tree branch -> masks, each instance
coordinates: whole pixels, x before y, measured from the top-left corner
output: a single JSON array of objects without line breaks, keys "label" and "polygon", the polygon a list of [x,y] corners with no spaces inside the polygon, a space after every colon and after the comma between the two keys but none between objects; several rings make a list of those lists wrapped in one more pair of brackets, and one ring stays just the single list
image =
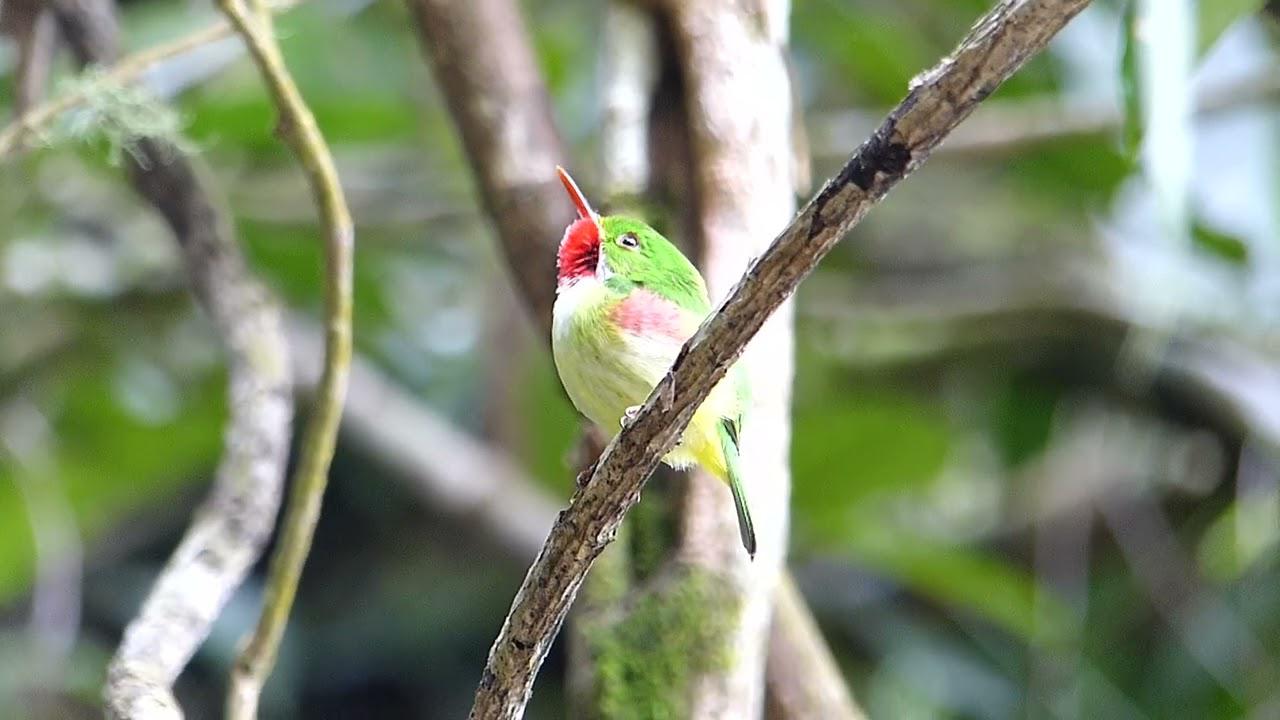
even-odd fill
[{"label": "tree branch", "polygon": [[766,717],[770,720],[799,720],[810,718],[866,720],[866,715],[854,702],[834,657],[824,641],[821,631],[793,580],[785,573],[777,583],[770,634],[770,651],[767,658],[766,685]]},{"label": "tree branch", "polygon": [[[131,55],[118,61],[103,70],[97,82],[116,85],[130,84],[162,62],[188,53],[214,42],[230,36],[234,31],[227,21],[219,21],[174,40]],[[89,100],[88,88],[81,85],[29,110],[0,131],[0,161],[19,151],[27,140],[50,126],[64,113],[82,106]],[[296,6],[301,0],[284,0],[271,6],[274,13],[281,13]],[[94,60],[92,64],[101,65],[111,62],[108,56],[101,59]]]},{"label": "tree branch", "polygon": [[524,298],[543,337],[549,337],[554,291],[554,256],[571,208],[553,169],[567,157],[553,121],[545,87],[521,15],[504,0],[407,0],[424,46],[480,185],[481,200],[494,222],[514,281]]},{"label": "tree branch", "polygon": [[[696,234],[702,246],[702,266],[712,298],[723,297],[743,270],[795,213],[793,172],[792,93],[785,59],[790,2],[777,0],[751,7],[721,0],[691,0],[669,3],[670,34],[683,79],[696,199]],[[739,465],[760,548],[752,562],[741,551],[730,495],[716,478],[696,471],[683,489],[678,559],[703,575],[720,579],[723,591],[717,612],[727,631],[721,641],[727,662],[695,673],[690,685],[690,715],[703,718],[759,718],[763,707],[765,663],[774,590],[786,553],[790,502],[789,448],[794,336],[792,303],[786,303],[764,325],[738,364],[750,386],[750,402],[742,422]],[[680,602],[678,593],[659,602]]]},{"label": "tree branch", "polygon": [[222,334],[230,352],[230,413],[224,450],[213,491],[196,515],[137,617],[126,629],[123,641],[109,667],[105,693],[109,716],[132,719],[182,717],[169,689],[237,587],[258,558],[275,521],[287,457],[293,409],[289,383],[288,354],[281,331],[279,309],[274,299],[249,273],[239,249],[218,210],[209,202],[206,185],[176,147],[146,138],[137,143],[146,165],[137,162],[130,171],[136,188],[155,205],[173,229],[183,249],[193,290]]},{"label": "tree branch", "polygon": [[279,111],[277,133],[298,159],[311,186],[323,230],[325,255],[325,332],[324,363],[315,401],[303,438],[301,452],[278,542],[270,563],[262,614],[233,666],[228,697],[227,717],[247,720],[256,717],[259,695],[274,663],[318,519],[345,398],[352,348],[352,274],[354,231],[352,222],[329,150],[312,115],[288,71],[275,39],[271,15],[263,0],[255,0],[251,10],[239,0],[220,0],[221,8],[243,38]]},{"label": "tree branch", "polygon": [[933,69],[916,78],[907,97],[749,269],[724,302],[684,347],[668,375],[659,383],[632,424],[609,444],[584,487],[575,492],[569,507],[563,510],[521,587],[488,658],[471,713],[472,718],[515,718],[522,714],[536,674],[592,562],[613,537],[625,513],[637,502],[644,482],[687,425],[693,413],[770,314],[790,296],[801,281],[834,246],[896,183],[921,164],[937,144],[1008,76],[1047,44],[1061,27],[1088,4],[1088,0],[1005,0],[984,16],[954,52]]},{"label": "tree branch", "polygon": [[[271,295],[252,277],[205,180],[180,150],[164,140],[140,138],[126,160],[133,187],[165,218],[179,242],[194,295],[218,329],[229,352],[229,418],[214,487],[159,577],[137,616],[125,629],[121,644],[108,666],[104,697],[109,718],[181,718],[181,713],[171,693],[172,684],[208,633],[220,611],[258,557],[273,524],[278,507],[293,411],[286,346],[280,328],[279,309]],[[99,22],[111,5],[93,10],[84,5],[63,4],[59,16],[60,26],[83,64],[109,63],[114,40],[99,35],[116,24]]]}]

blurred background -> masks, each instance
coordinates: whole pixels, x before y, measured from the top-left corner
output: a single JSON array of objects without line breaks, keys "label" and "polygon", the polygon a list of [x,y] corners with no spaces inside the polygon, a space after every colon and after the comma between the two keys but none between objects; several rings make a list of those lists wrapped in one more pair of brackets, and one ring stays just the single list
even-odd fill
[{"label": "blurred background", "polygon": [[[872,718],[1280,718],[1280,457],[1280,82],[1277,23],[1262,2],[1175,2],[1133,24],[1123,2],[1099,0],[981,108],[921,170],[890,194],[799,290],[790,565],[858,701]],[[357,224],[355,338],[362,376],[384,393],[363,429],[344,426],[320,525],[278,666],[263,702],[264,718],[462,717],[494,635],[550,518],[543,505],[529,511],[533,530],[503,534],[458,514],[377,431],[380,424],[410,438],[426,411],[461,443],[502,458],[553,507],[569,495],[579,423],[528,315],[517,300],[452,123],[400,2],[315,0],[285,14],[277,23],[285,56],[333,149]],[[210,483],[227,414],[225,357],[210,321],[192,300],[170,231],[124,182],[109,127],[75,112],[53,127],[33,151],[0,164],[0,707],[5,717],[98,717],[104,665]],[[253,270],[288,304],[295,354],[316,359],[322,252],[308,187],[271,130],[274,113],[237,40],[223,40],[154,67],[143,86],[173,103],[178,127],[220,187]],[[795,0],[791,18],[792,71],[816,183],[835,171],[923,69],[953,48],[988,0]],[[531,0],[522,4],[562,132],[590,189],[599,153],[599,7],[579,0]],[[262,584],[260,569],[236,595],[176,688],[190,718],[217,717],[235,644],[256,615]],[[125,51],[144,49],[216,19],[208,3],[126,0],[120,8]],[[564,716],[564,654],[558,644],[539,680],[529,718]],[[11,119],[17,49],[0,44],[0,114]],[[1189,57],[1163,40],[1190,15],[1197,40]],[[71,58],[58,58],[51,93],[76,86]],[[448,467],[452,446],[439,445],[436,462]]]}]

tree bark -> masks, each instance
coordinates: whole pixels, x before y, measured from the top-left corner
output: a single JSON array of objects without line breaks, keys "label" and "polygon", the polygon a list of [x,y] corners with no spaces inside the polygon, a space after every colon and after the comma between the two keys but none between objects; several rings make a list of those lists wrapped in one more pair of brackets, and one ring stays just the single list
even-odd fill
[{"label": "tree bark", "polygon": [[[227,601],[258,558],[273,525],[280,498],[293,414],[288,357],[277,302],[250,272],[205,177],[179,148],[163,138],[136,138],[133,152],[124,154],[133,188],[166,220],[181,248],[193,294],[221,335],[229,354],[229,417],[224,436],[224,450],[211,491],[149,593],[137,617],[127,625],[120,645],[108,666],[104,694],[107,716],[115,718],[179,718],[183,715],[172,694],[173,683],[204,639]],[[117,28],[111,3],[91,0],[51,3],[59,28],[82,66],[114,61]]]},{"label": "tree bark", "polygon": [[[794,213],[791,91],[785,56],[789,2],[776,0],[752,9],[724,0],[698,0],[671,4],[669,22],[684,80],[698,210],[697,225],[704,255],[702,265],[713,300],[724,296],[753,259]],[[731,614],[724,656],[730,660],[691,679],[690,713],[698,718],[755,718],[762,713],[765,651],[772,612],[771,596],[785,558],[790,484],[788,461],[793,343],[792,305],[788,301],[764,326],[740,359],[751,387],[751,402],[743,425],[741,466],[746,470],[744,482],[761,550],[752,562],[741,550],[731,498],[721,483],[703,472],[692,473],[683,504],[679,560],[722,580],[729,599],[722,607]]]},{"label": "tree bark", "polygon": [[481,200],[495,224],[515,284],[520,290],[541,333],[548,338],[555,287],[554,263],[556,248],[573,210],[555,174],[556,164],[562,164],[566,155],[553,120],[546,91],[521,14],[505,0],[407,0],[420,36],[457,127],[479,184]]}]

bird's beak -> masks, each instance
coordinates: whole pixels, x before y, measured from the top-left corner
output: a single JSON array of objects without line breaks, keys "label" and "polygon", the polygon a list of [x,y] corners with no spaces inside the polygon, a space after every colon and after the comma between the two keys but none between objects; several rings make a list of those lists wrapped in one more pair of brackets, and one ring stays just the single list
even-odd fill
[{"label": "bird's beak", "polygon": [[556,165],[556,170],[560,180],[575,206],[581,219],[590,219],[598,223],[598,217],[575,182],[563,167]]}]

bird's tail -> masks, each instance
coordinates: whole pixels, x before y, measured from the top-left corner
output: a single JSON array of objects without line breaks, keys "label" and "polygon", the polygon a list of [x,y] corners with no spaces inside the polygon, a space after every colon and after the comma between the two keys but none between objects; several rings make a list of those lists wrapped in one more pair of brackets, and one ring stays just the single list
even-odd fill
[{"label": "bird's tail", "polygon": [[719,425],[721,445],[725,463],[727,481],[733,498],[742,544],[753,560],[756,553],[757,547],[756,536],[743,486],[741,480],[738,439],[735,425],[725,419]]}]

